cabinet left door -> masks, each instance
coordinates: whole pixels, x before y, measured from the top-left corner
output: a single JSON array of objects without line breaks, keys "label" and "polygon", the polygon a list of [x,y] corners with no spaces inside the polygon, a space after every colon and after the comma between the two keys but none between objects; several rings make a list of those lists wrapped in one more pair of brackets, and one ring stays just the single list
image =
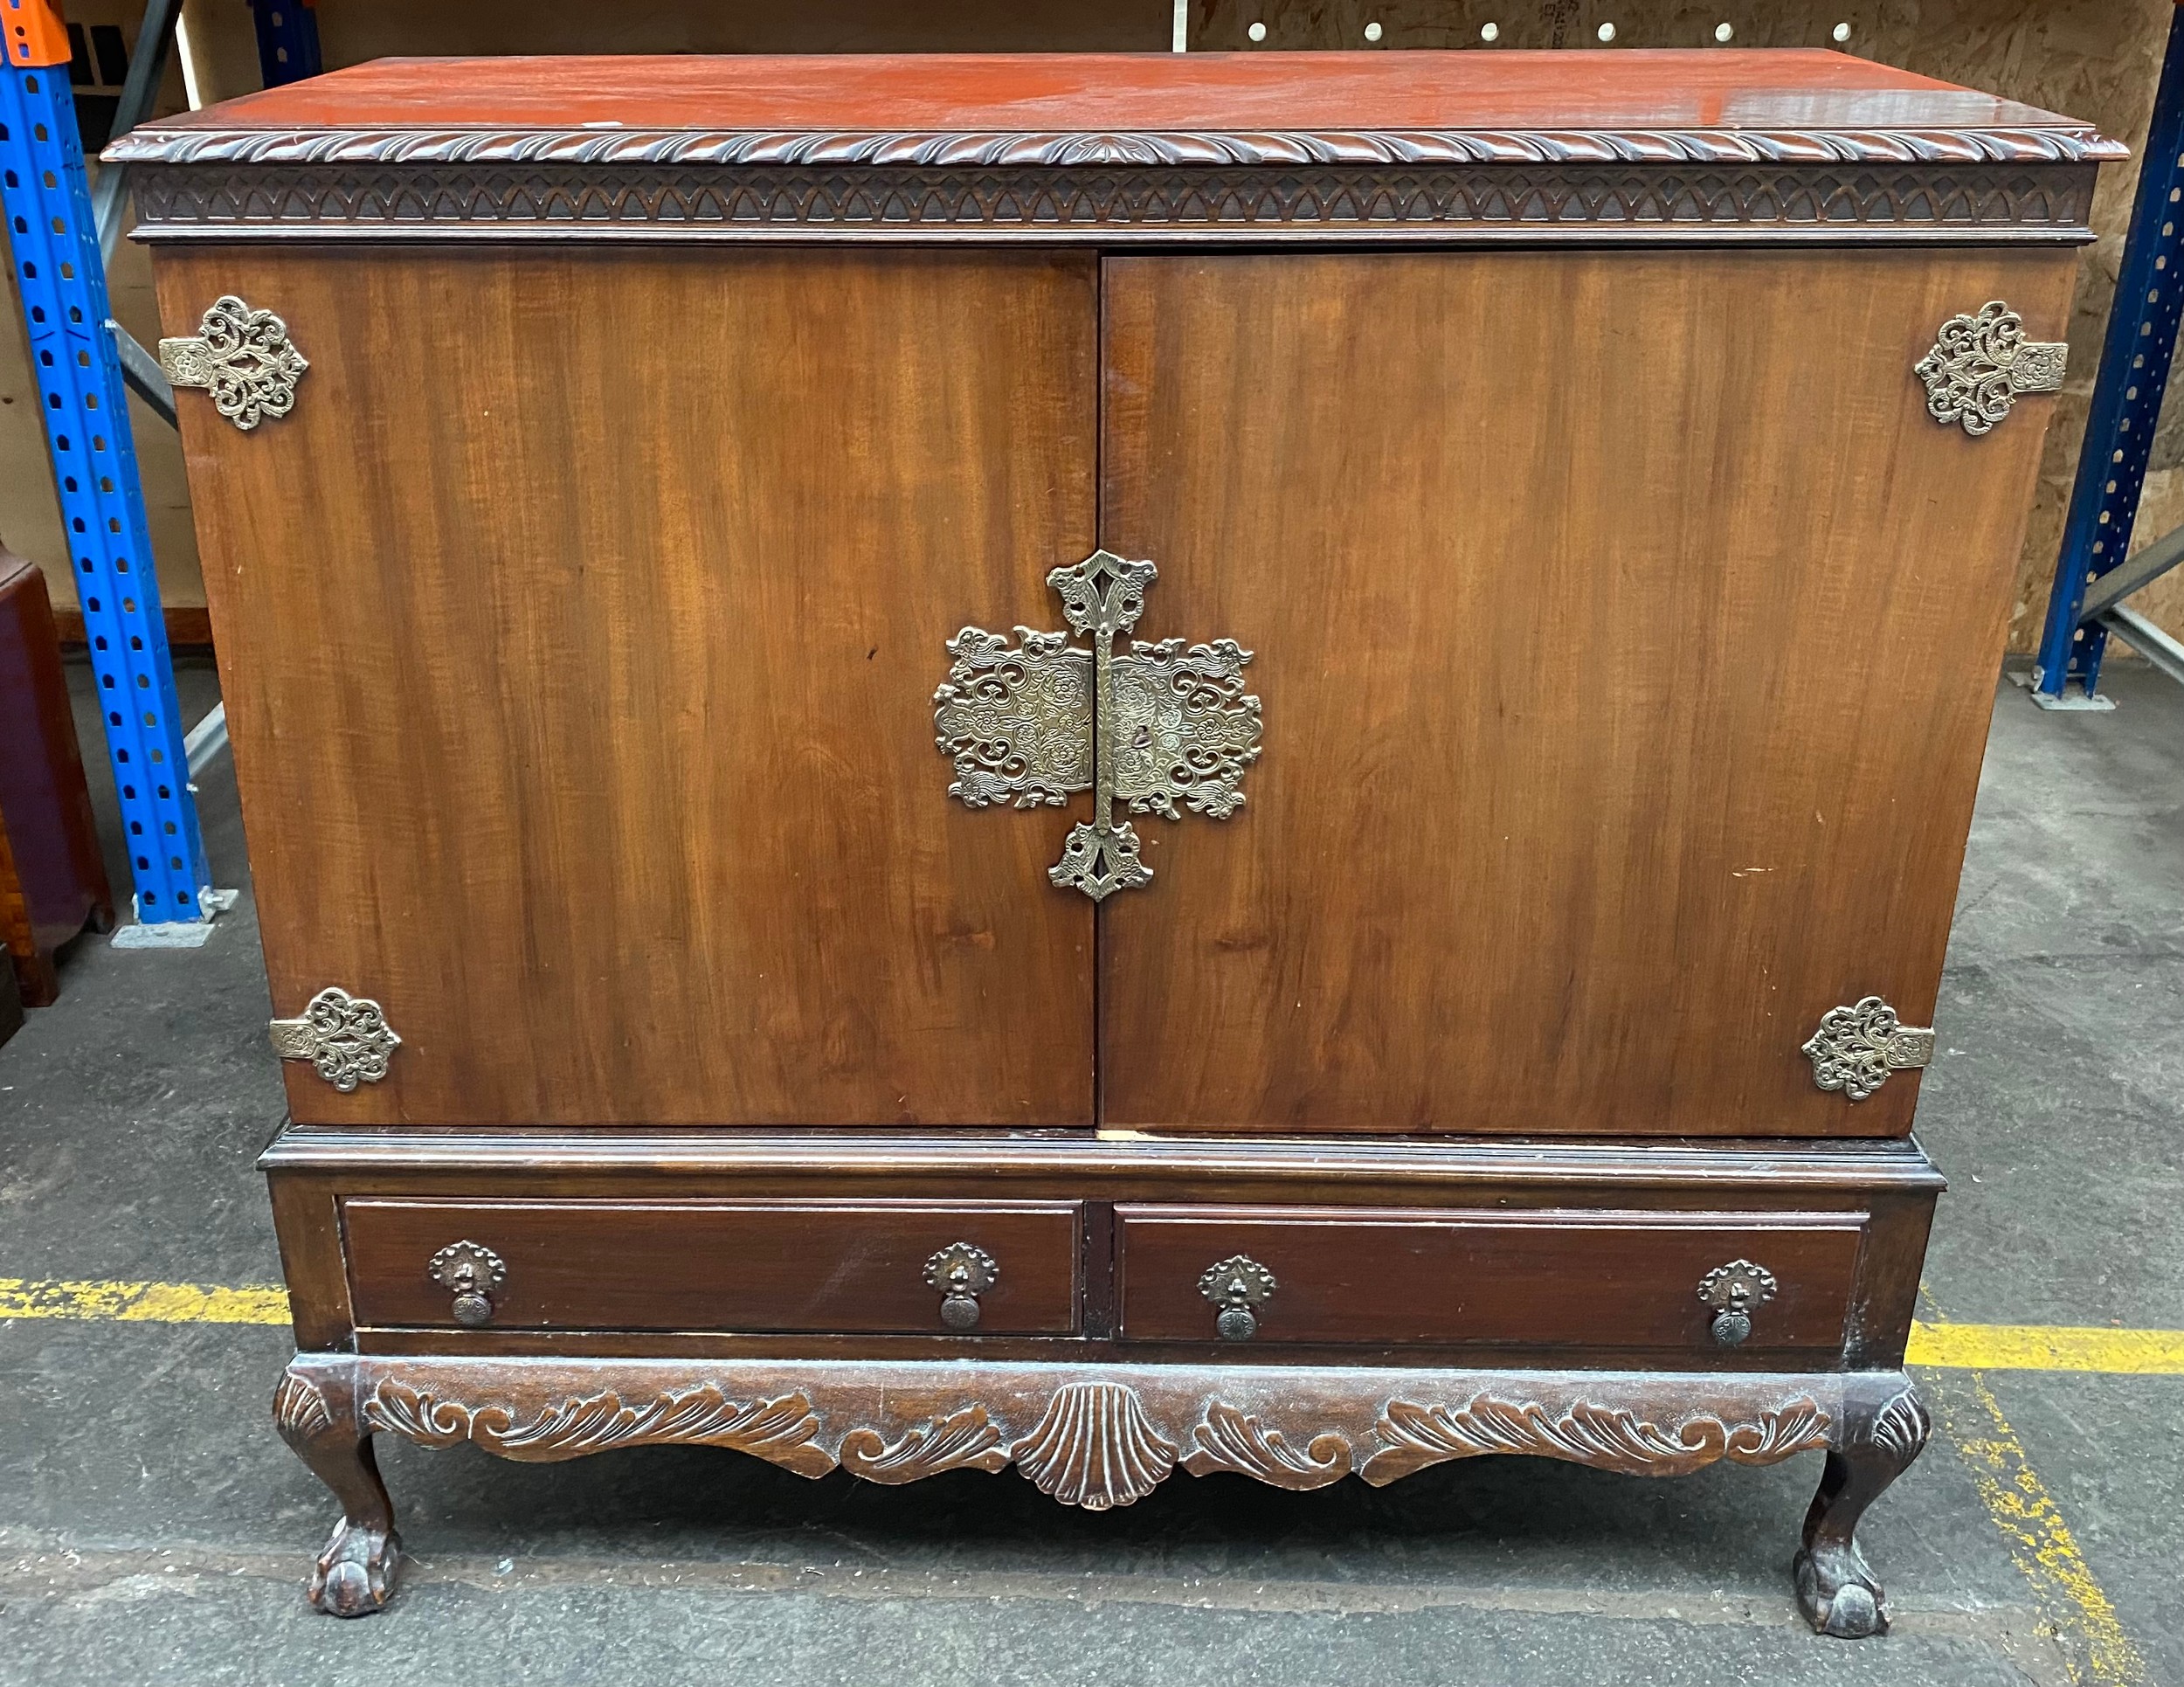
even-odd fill
[{"label": "cabinet left door", "polygon": [[383,1080],[342,1092],[304,1061],[284,1062],[291,1113],[301,1123],[1083,1125],[1092,1109],[1092,904],[1049,887],[1050,827],[1007,824],[949,801],[930,701],[958,628],[1051,620],[1046,572],[1095,548],[1097,275],[1081,254],[413,247],[191,247],[162,253],[158,283],[167,334],[187,336],[222,294],[278,315],[308,363],[290,414],[240,431],[202,394],[182,395],[183,437],[276,1017],[296,1017],[325,985],[377,1002],[400,1040]]}]

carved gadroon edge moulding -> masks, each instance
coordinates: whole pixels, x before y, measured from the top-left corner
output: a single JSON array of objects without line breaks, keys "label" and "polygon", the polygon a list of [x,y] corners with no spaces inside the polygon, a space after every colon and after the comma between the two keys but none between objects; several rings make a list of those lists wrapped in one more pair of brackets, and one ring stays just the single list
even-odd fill
[{"label": "carved gadroon edge moulding", "polygon": [[346,163],[196,165],[145,170],[135,183],[139,237],[151,240],[338,238],[397,229],[426,238],[646,239],[1023,239],[1115,244],[1173,239],[1488,243],[1562,231],[1586,241],[1845,239],[2084,242],[2095,177],[2091,163],[1645,163],[1567,162],[1169,166],[653,165],[453,162],[380,167]]},{"label": "carved gadroon edge moulding", "polygon": [[1182,639],[1132,643],[1118,654],[1113,642],[1133,631],[1158,570],[1151,561],[1125,559],[1102,550],[1078,563],[1052,570],[1047,582],[1062,597],[1065,618],[1090,646],[1071,645],[1068,634],[1016,627],[1014,640],[971,626],[946,642],[952,666],[934,697],[936,746],[952,761],[956,776],[947,792],[974,809],[1010,803],[1021,809],[1063,805],[1076,792],[1094,792],[1094,819],[1072,826],[1048,877],[1096,901],[1151,881],[1134,826],[1112,815],[1116,802],[1136,813],[1180,819],[1179,807],[1224,820],[1243,805],[1242,776],[1260,753],[1261,704],[1243,691],[1242,670],[1253,656],[1229,638],[1187,646]]},{"label": "carved gadroon edge moulding", "polygon": [[403,1041],[389,1025],[378,1002],[354,996],[337,986],[327,986],[312,998],[301,1017],[270,1020],[267,1032],[273,1047],[281,1060],[308,1062],[319,1075],[343,1093],[354,1092],[361,1083],[382,1082],[388,1075],[390,1058]]}]

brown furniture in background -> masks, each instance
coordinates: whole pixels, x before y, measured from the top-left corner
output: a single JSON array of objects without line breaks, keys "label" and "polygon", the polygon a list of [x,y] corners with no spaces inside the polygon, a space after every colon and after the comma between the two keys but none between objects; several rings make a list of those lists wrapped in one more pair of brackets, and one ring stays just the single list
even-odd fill
[{"label": "brown furniture in background", "polygon": [[0,926],[23,1005],[49,1006],[59,993],[53,951],[86,930],[111,930],[114,911],[80,756],[53,617],[43,577],[33,563],[0,547]]},{"label": "brown furniture in background", "polygon": [[1178,1468],[1304,1488],[1513,1451],[1650,1476],[1826,1453],[1795,1574],[1805,1614],[1831,1634],[1877,1633],[1886,1609],[1852,1530],[1929,1432],[1902,1363],[1939,1175],[1910,1135],[2019,546],[2098,161],[2119,150],[2074,121],[1831,53],[1700,53],[386,62],[145,127],[122,141],[157,265],[293,1118],[266,1156],[300,1350],[275,1398],[279,1428],[343,1504],[311,1597],[342,1615],[380,1607],[400,1557],[372,1435],[539,1459],[678,1441],[884,1482],[1011,1466],[1058,1500],[1096,1509],[1137,1502]]}]

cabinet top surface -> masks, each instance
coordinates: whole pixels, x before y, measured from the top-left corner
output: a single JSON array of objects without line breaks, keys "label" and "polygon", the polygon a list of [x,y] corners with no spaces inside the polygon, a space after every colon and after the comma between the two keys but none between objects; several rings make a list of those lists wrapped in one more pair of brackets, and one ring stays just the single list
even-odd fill
[{"label": "cabinet top surface", "polygon": [[2076,120],[1831,51],[1629,51],[522,58],[379,60],[144,125],[107,149],[107,158],[147,162],[301,162],[341,158],[410,162],[555,157],[599,162],[945,162],[1071,164],[1423,161],[1520,162],[1576,158],[2083,162],[2125,153]]}]

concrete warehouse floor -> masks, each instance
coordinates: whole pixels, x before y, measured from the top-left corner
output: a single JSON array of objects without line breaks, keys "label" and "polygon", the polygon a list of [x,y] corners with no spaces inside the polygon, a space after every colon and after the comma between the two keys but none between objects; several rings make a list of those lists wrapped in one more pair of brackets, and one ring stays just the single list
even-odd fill
[{"label": "concrete warehouse floor", "polygon": [[[1859,1644],[1814,1638],[1794,1614],[1786,1569],[1819,1459],[1652,1483],[1533,1460],[1452,1463],[1378,1492],[1352,1481],[1306,1496],[1180,1474],[1131,1510],[1095,1516],[1059,1509],[1015,1477],[961,1473],[902,1490],[802,1478],[733,1454],[654,1448],[540,1468],[382,1441],[410,1562],[404,1592],[388,1614],[346,1624],[307,1611],[301,1582],[335,1508],[270,1428],[267,1401],[289,1339],[280,1327],[24,1319],[0,1324],[0,1683],[778,1683],[1424,1684],[2184,1683],[2184,1376],[1925,1371],[1939,1428],[1926,1455],[1869,1517],[1863,1538],[1899,1614],[1893,1636]],[[1930,1262],[1931,1317],[1987,1323],[2184,1326],[2184,688],[2118,664],[2113,715],[2045,715],[2001,687],[1919,1128],[1950,1176]],[[282,1110],[232,780],[225,757],[202,780],[211,860],[244,900],[202,951],[121,952],[91,938],[67,957],[64,997],[0,1054],[0,1274],[27,1279],[143,1279],[262,1286],[280,1280],[256,1155]],[[191,719],[213,696],[209,672],[184,674]]]}]

